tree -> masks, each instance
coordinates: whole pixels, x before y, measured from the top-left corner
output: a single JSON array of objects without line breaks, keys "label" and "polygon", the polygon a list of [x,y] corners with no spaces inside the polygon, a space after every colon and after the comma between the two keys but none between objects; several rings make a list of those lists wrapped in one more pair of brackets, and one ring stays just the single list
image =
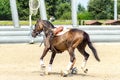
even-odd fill
[{"label": "tree", "polygon": [[114,7],[113,0],[90,0],[88,6],[88,11],[91,12],[94,17],[94,19],[113,19],[114,12],[113,8],[114,9],[113,5]]},{"label": "tree", "polygon": [[[71,19],[71,6],[70,1],[72,0],[45,0],[47,12],[48,18],[51,16],[53,16],[57,19]],[[18,13],[20,21],[21,20],[29,20],[29,0],[16,0],[17,4]],[[0,15],[0,20],[12,20],[10,5],[10,4],[9,0],[0,0],[0,12],[1,10]],[[35,20],[39,18],[40,16],[38,11],[38,14],[34,16],[32,16],[32,21],[33,19]]]},{"label": "tree", "polygon": [[70,0],[45,0],[46,2],[46,6],[48,17],[53,16],[57,19],[61,19],[59,18],[65,19],[65,14],[67,13],[68,14],[72,13],[71,12]]},{"label": "tree", "polygon": [[78,4],[78,14],[80,12],[84,12],[85,10],[85,8],[80,4]]},{"label": "tree", "polygon": [[11,3],[7,0],[0,0],[0,20],[11,20],[12,18],[11,14],[10,5],[9,3]]},{"label": "tree", "polygon": [[77,17],[79,21],[80,20],[92,20],[93,18],[92,14],[90,12],[86,11],[79,13]]},{"label": "tree", "polygon": [[89,20],[93,19],[93,17],[91,13],[86,10],[85,9],[80,3],[78,6],[78,10],[77,15],[78,13],[77,17],[79,21],[82,20]]},{"label": "tree", "polygon": [[19,18],[21,20],[28,20],[29,12],[29,0],[17,0],[17,6]]},{"label": "tree", "polygon": [[57,6],[57,10],[56,14],[59,19],[61,18],[62,19],[71,19],[71,10],[70,3],[66,2],[59,4],[59,6]]},{"label": "tree", "polygon": [[[20,20],[29,20],[29,0],[17,0],[17,5],[19,17]],[[37,13],[34,17],[32,14],[32,19],[34,20],[39,18],[39,13],[38,11],[38,15]]]}]

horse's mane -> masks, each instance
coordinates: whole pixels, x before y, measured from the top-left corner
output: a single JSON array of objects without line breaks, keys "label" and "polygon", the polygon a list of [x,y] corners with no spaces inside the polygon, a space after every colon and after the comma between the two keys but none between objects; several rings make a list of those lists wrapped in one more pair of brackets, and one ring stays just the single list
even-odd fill
[{"label": "horse's mane", "polygon": [[55,28],[53,24],[47,20],[44,20],[38,19],[38,21],[42,21],[44,23],[45,27],[51,28]]},{"label": "horse's mane", "polygon": [[55,28],[53,24],[47,20],[46,21],[49,25],[50,24],[51,29],[52,28]]}]

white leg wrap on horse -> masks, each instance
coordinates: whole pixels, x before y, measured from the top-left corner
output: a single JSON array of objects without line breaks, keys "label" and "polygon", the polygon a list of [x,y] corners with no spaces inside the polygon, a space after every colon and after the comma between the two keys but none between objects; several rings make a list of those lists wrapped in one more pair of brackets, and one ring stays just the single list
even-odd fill
[{"label": "white leg wrap on horse", "polygon": [[71,62],[70,61],[67,67],[67,70],[71,70],[70,69],[73,63]]},{"label": "white leg wrap on horse", "polygon": [[81,68],[83,68],[84,69],[86,65],[87,60],[84,60],[81,66]]},{"label": "white leg wrap on horse", "polygon": [[48,72],[51,72],[52,70],[52,64],[49,64],[48,68]]},{"label": "white leg wrap on horse", "polygon": [[40,61],[40,65],[44,65],[44,63],[42,59]]}]

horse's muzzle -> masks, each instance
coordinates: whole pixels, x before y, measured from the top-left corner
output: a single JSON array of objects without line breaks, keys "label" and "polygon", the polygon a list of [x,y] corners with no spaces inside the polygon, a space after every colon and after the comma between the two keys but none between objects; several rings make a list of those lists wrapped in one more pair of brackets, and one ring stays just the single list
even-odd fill
[{"label": "horse's muzzle", "polygon": [[37,35],[37,34],[33,32],[31,35],[33,35],[31,36],[35,38]]}]

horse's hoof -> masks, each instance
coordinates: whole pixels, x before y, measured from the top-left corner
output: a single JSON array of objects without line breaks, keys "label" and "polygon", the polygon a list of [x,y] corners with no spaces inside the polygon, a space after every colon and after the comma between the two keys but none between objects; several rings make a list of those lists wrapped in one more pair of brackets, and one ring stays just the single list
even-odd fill
[{"label": "horse's hoof", "polygon": [[63,77],[67,77],[68,75],[69,74],[64,74]]},{"label": "horse's hoof", "polygon": [[46,74],[46,70],[45,72],[46,66],[45,65],[41,65],[40,69],[41,67],[41,74],[42,76]]},{"label": "horse's hoof", "polygon": [[68,72],[66,70],[65,72],[64,70],[63,77],[67,77],[68,76]]},{"label": "horse's hoof", "polygon": [[61,71],[61,76],[66,77],[68,76],[68,71]]},{"label": "horse's hoof", "polygon": [[71,69],[71,74],[77,74],[78,73],[78,69],[75,67]]},{"label": "horse's hoof", "polygon": [[86,69],[85,68],[84,73],[87,73],[88,71],[88,69]]},{"label": "horse's hoof", "polygon": [[49,71],[48,73],[46,70],[45,75],[49,75]]},{"label": "horse's hoof", "polygon": [[52,72],[45,71],[46,76],[47,75],[50,75],[51,73]]},{"label": "horse's hoof", "polygon": [[32,40],[28,42],[30,43],[28,44],[34,44],[34,40]]},{"label": "horse's hoof", "polygon": [[43,68],[47,67],[43,64],[39,65]]}]

